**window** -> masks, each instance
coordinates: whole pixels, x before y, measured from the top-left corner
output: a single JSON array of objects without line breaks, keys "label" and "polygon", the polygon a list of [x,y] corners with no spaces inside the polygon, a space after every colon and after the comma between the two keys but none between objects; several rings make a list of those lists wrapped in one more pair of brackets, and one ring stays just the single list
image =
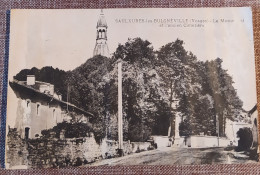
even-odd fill
[{"label": "window", "polygon": [[26,101],[27,108],[31,107],[30,106],[31,101],[28,99]]},{"label": "window", "polygon": [[36,105],[36,113],[38,117],[40,113],[39,109],[40,111],[40,104],[38,102]]}]

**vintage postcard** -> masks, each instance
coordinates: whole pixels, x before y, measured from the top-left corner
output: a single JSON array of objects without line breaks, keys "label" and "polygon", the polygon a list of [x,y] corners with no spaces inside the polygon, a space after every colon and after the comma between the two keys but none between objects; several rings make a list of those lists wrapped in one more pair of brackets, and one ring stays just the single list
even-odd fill
[{"label": "vintage postcard", "polygon": [[242,8],[156,9],[113,9],[49,10],[17,9],[11,10],[10,21],[10,38],[6,135],[6,169],[34,168],[59,168],[80,166],[119,165],[156,165],[258,163],[258,147],[256,82],[253,37],[252,14],[251,8]]}]

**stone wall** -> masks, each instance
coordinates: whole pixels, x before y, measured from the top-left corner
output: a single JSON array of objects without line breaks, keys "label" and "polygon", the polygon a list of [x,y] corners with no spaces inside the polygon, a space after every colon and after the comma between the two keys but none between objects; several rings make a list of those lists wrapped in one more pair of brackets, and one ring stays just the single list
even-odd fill
[{"label": "stone wall", "polygon": [[[100,149],[102,153],[102,158],[108,159],[110,158],[117,157],[118,155],[117,148],[118,150],[118,143],[117,141],[104,139],[103,140],[100,146]],[[127,142],[123,142],[123,147],[124,155],[127,155],[133,153],[133,147],[134,149],[133,143]]]},{"label": "stone wall", "polygon": [[36,139],[28,141],[28,150],[29,154],[28,158],[31,163],[30,167],[44,168],[55,167],[78,166],[84,164],[90,163],[102,158],[100,149],[99,145],[95,141],[94,137],[90,136],[90,137],[79,138],[69,139],[59,139],[55,138],[41,139]]},{"label": "stone wall", "polygon": [[[190,136],[190,141],[192,149],[193,148],[199,148],[216,147],[225,147],[230,145],[230,140],[226,138],[222,137],[218,138],[217,136]],[[184,137],[181,138],[183,138],[183,142],[185,142],[184,139]]]},{"label": "stone wall", "polygon": [[154,141],[157,145],[158,148],[163,148],[169,146],[169,137],[167,136],[159,136],[153,135],[155,136],[150,136],[152,137]]},{"label": "stone wall", "polygon": [[26,166],[30,163],[29,162],[27,158],[29,154],[27,149],[27,145],[26,143],[19,135],[16,128],[14,129],[10,129],[9,127],[9,131],[7,137],[7,143],[6,152],[7,156],[6,161],[6,168],[13,167],[23,167],[21,166],[28,167]]},{"label": "stone wall", "polygon": [[100,145],[96,143],[93,133],[89,137],[68,139],[63,138],[59,139],[54,137],[54,133],[48,138],[44,138],[30,139],[26,140],[21,138],[16,129],[9,129],[7,137],[7,156],[6,163],[9,168],[27,168],[52,168],[56,167],[77,166],[84,164],[90,163],[102,158],[101,150]]},{"label": "stone wall", "polygon": [[135,153],[141,152],[143,151],[147,151],[154,148],[151,147],[151,143],[149,142],[133,142],[131,143],[132,147],[132,152]]},{"label": "stone wall", "polygon": [[[117,150],[118,146],[118,142],[104,139],[99,145],[96,141],[93,134],[88,137],[74,138],[70,139],[62,137],[58,139],[54,137],[54,133],[53,132],[49,138],[43,138],[31,139],[25,140],[20,137],[15,129],[9,130],[7,141],[8,139],[7,163],[9,164],[9,168],[13,168],[20,165],[25,166],[31,168],[53,168],[58,167],[60,168],[70,166],[79,166],[84,164],[88,164],[95,161],[102,159],[112,158],[118,156]],[[126,155],[137,152],[149,150],[151,146],[149,142],[135,142],[131,143],[125,141],[123,145],[124,155]]]}]

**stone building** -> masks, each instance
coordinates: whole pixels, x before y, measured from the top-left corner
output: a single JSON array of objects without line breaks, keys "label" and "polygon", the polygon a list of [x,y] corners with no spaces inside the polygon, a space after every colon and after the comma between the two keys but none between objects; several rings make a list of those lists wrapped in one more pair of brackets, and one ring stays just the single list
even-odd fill
[{"label": "stone building", "polygon": [[41,130],[49,129],[64,121],[69,121],[72,117],[72,115],[82,122],[88,122],[89,117],[93,115],[85,111],[72,104],[69,103],[62,100],[62,96],[55,93],[55,88],[52,84],[35,80],[35,75],[27,75],[27,81],[22,81],[14,80],[9,82],[10,86],[14,92],[17,98],[16,101],[18,102],[16,112],[16,117],[14,126],[17,130],[20,136],[25,139],[32,138],[36,138],[41,136]]},{"label": "stone building", "polygon": [[101,9],[101,13],[98,20],[96,28],[97,29],[96,44],[94,49],[93,56],[97,55],[101,55],[104,56],[109,57],[109,51],[107,43],[107,29],[108,27],[106,22],[105,17],[102,10]]},{"label": "stone building", "polygon": [[258,146],[258,118],[257,105],[255,105],[249,112],[249,116],[251,119],[252,126],[250,127],[252,128],[253,140],[252,147],[254,147]]},{"label": "stone building", "polygon": [[248,112],[246,111],[240,111],[239,115],[237,115],[237,117],[233,120],[229,120],[231,119],[226,118],[226,122],[225,126],[226,126],[225,130],[225,134],[228,139],[229,139],[231,144],[235,146],[238,146],[238,142],[240,138],[238,136],[237,138],[237,133],[240,129],[245,128],[252,128],[251,120]]}]

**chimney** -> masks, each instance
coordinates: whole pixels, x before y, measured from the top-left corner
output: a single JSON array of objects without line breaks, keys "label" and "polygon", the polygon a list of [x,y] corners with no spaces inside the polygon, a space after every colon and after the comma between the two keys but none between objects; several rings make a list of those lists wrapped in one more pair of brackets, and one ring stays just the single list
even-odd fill
[{"label": "chimney", "polygon": [[27,85],[35,85],[35,75],[27,75]]}]

